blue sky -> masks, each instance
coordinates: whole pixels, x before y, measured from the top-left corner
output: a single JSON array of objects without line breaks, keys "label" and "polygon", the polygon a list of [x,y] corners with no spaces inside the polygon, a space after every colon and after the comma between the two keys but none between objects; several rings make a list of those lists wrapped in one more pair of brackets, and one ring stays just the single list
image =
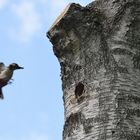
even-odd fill
[{"label": "blue sky", "polygon": [[56,18],[68,3],[72,2],[79,3],[84,6],[92,1],[90,0],[25,0],[0,0],[0,61],[8,65],[13,62],[15,62],[24,67],[24,70],[20,70],[15,72],[13,78],[14,79],[13,84],[7,86],[3,88],[5,99],[0,101],[0,112],[1,116],[0,129],[0,140],[62,140],[62,133],[64,116],[61,85],[60,72],[60,67],[56,57],[54,55],[52,49],[52,45],[46,37],[46,33]]}]

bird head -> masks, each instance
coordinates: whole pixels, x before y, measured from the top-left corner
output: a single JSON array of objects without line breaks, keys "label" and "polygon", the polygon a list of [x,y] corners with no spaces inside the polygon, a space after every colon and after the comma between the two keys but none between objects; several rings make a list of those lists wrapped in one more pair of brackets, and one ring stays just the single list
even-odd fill
[{"label": "bird head", "polygon": [[19,66],[18,64],[14,63],[13,63],[9,65],[9,69],[11,70],[24,69],[24,68]]}]

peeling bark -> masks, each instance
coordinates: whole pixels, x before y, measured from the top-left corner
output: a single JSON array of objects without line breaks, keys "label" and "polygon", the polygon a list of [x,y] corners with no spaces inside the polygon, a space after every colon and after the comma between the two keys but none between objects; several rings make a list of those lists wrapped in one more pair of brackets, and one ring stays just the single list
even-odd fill
[{"label": "peeling bark", "polygon": [[63,134],[63,139],[66,140],[140,140],[140,0],[97,0],[84,7],[74,3],[68,5],[61,15],[57,19],[47,34],[47,35],[52,43],[54,52],[60,63],[61,67],[62,86],[64,95],[65,118],[65,122]]}]

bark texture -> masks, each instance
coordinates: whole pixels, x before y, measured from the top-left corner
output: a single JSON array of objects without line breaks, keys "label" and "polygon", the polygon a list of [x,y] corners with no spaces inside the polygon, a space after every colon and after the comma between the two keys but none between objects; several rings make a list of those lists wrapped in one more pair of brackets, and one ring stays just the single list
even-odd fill
[{"label": "bark texture", "polygon": [[65,122],[63,134],[63,140],[140,140],[140,0],[97,0],[84,7],[73,3],[68,5],[52,26],[47,34],[53,45],[54,52],[60,62],[61,68],[62,88],[64,93],[63,100],[64,98],[65,116]]}]

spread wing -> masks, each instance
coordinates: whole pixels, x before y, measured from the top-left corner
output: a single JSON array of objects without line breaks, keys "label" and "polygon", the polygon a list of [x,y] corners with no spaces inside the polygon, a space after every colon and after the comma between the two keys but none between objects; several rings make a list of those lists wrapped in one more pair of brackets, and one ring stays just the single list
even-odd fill
[{"label": "spread wing", "polygon": [[5,63],[0,62],[0,73],[7,67],[3,64]]}]

